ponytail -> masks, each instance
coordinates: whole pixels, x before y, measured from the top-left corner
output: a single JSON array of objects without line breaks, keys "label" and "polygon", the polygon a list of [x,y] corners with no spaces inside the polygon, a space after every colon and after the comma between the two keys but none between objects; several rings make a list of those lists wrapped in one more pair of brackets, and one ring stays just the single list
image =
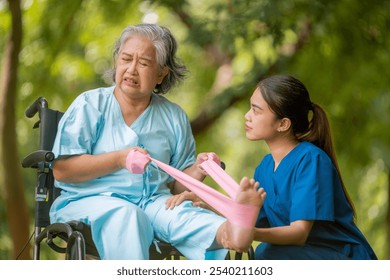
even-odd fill
[{"label": "ponytail", "polygon": [[307,141],[312,143],[319,147],[327,153],[331,158],[334,163],[336,160],[335,153],[333,147],[331,136],[330,126],[325,112],[318,104],[311,103],[312,108],[311,109],[313,113],[312,118],[309,123],[308,132],[302,135],[296,135],[299,141]]},{"label": "ponytail", "polygon": [[330,127],[326,113],[318,104],[311,103],[313,115],[309,123],[309,130],[307,134],[301,135],[297,135],[298,140],[303,141],[307,141],[312,143],[320,148],[326,152],[331,159],[336,169],[340,179],[344,193],[348,202],[352,209],[354,217],[356,216],[355,208],[351,199],[346,189],[341,175],[332,141]]}]

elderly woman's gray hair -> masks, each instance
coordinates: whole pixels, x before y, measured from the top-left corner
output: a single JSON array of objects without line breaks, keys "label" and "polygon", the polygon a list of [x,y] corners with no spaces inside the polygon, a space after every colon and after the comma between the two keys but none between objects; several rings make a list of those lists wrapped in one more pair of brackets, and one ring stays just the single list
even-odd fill
[{"label": "elderly woman's gray hair", "polygon": [[[149,39],[155,47],[156,51],[156,56],[157,62],[161,68],[168,67],[169,71],[168,75],[164,79],[161,84],[157,85],[153,92],[157,94],[162,94],[167,93],[170,89],[183,80],[187,72],[185,65],[181,64],[176,57],[177,43],[175,38],[167,28],[156,24],[143,24],[145,23],[132,26],[127,26],[122,32],[120,37],[114,47],[113,57],[115,62],[124,43],[133,35],[139,35]],[[109,76],[115,83],[115,68],[108,71],[105,76]]]}]

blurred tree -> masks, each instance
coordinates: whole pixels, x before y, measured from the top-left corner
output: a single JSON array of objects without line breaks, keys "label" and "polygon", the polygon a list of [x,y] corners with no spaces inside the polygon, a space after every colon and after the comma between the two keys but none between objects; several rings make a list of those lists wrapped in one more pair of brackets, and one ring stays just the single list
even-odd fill
[{"label": "blurred tree", "polygon": [[[0,158],[2,169],[2,173],[0,177],[2,186],[1,195],[5,203],[6,211],[6,218],[13,243],[12,258],[15,259],[29,236],[29,226],[30,218],[24,194],[24,188],[23,179],[19,165],[18,154],[16,127],[15,111],[17,96],[17,84],[19,64],[18,57],[21,49],[22,41],[22,27],[21,4],[19,0],[8,0],[9,9],[11,16],[10,33],[8,39],[5,44],[2,62],[0,81],[0,103],[1,107],[0,114],[0,141],[1,143]],[[30,251],[26,250],[19,258],[28,260]]]}]

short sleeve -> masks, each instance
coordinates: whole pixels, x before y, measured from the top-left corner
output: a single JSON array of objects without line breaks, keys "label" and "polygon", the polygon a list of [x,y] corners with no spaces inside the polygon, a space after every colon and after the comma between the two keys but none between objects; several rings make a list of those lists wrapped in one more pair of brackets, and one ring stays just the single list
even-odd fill
[{"label": "short sleeve", "polygon": [[302,158],[297,170],[295,181],[295,184],[293,184],[290,217],[290,221],[303,220],[325,220],[330,221],[334,220],[335,213],[334,208],[334,184],[335,176],[338,176],[329,157],[325,154],[317,153],[307,153],[305,157]]},{"label": "short sleeve", "polygon": [[192,132],[189,120],[186,114],[180,110],[176,119],[175,117],[175,126],[176,146],[170,160],[170,165],[176,168],[176,169],[183,170],[195,163],[196,157],[195,141]]},{"label": "short sleeve", "polygon": [[53,147],[53,152],[57,158],[66,155],[90,154],[98,136],[99,125],[101,121],[101,114],[97,108],[89,104],[85,95],[80,95],[73,102],[60,120],[56,137]]}]

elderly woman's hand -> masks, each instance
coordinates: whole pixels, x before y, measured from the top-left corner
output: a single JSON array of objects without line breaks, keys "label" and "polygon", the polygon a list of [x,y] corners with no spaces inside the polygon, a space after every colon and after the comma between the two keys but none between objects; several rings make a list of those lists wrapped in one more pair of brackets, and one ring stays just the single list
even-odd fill
[{"label": "elderly woman's hand", "polygon": [[171,196],[166,202],[166,209],[172,209],[177,206],[181,204],[182,202],[187,200],[192,201],[192,205],[197,207],[201,207],[215,212],[218,214],[217,212],[206,203],[202,200],[194,193],[190,191],[185,191],[179,194]]},{"label": "elderly woman's hand", "polygon": [[168,199],[167,198],[166,205],[166,209],[172,209],[177,206],[181,204],[184,201],[188,200],[193,202],[193,204],[197,204],[197,206],[199,206],[201,201],[199,197],[194,193],[190,191],[183,191],[182,193],[174,195]]},{"label": "elderly woman's hand", "polygon": [[[129,163],[129,158],[128,158],[131,152],[136,151],[137,151],[145,155],[148,155],[148,152],[144,149],[140,147],[136,146],[134,147],[128,148],[121,150],[118,151],[119,155],[119,164],[120,168],[126,168],[132,171],[129,165],[129,164],[134,165],[141,164],[137,162],[133,162],[134,160],[132,157]],[[144,163],[140,163],[146,165],[143,167],[146,167],[150,162],[150,160],[148,160]]]}]

